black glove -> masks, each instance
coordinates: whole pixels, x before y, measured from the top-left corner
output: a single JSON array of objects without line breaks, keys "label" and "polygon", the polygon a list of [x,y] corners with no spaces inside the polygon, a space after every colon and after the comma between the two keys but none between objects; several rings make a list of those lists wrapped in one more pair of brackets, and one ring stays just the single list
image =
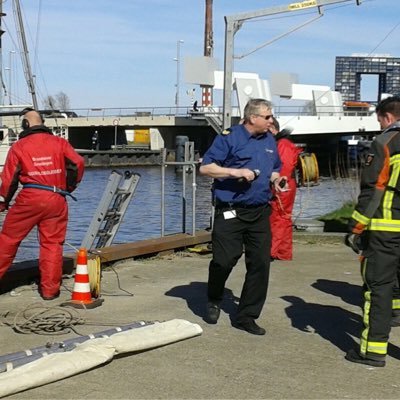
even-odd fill
[{"label": "black glove", "polygon": [[361,235],[353,233],[347,233],[345,237],[345,242],[344,240],[345,245],[351,248],[355,253],[360,254],[363,248],[362,244]]}]

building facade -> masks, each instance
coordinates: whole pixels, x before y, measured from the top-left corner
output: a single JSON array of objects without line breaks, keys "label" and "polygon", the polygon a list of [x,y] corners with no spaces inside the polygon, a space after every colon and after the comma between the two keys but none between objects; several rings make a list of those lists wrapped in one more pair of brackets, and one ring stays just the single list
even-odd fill
[{"label": "building facade", "polygon": [[382,94],[400,95],[400,58],[392,57],[388,55],[370,55],[366,56],[360,55],[355,55],[351,56],[340,56],[336,57],[335,77],[335,90],[340,92],[344,101],[361,101],[361,85],[362,75],[378,75],[378,91],[376,99],[368,99],[378,101],[382,98]]}]

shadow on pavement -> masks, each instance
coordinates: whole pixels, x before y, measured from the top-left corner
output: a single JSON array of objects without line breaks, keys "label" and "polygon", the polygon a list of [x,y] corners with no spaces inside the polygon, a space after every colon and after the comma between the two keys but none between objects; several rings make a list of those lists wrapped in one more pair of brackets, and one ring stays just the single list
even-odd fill
[{"label": "shadow on pavement", "polygon": [[[323,292],[339,297],[348,304],[361,307],[362,309],[362,286],[351,284],[347,282],[326,280],[327,279],[319,279],[315,282],[311,286]],[[396,359],[400,360],[400,348],[392,343],[388,343],[388,355]],[[361,316],[355,318],[359,323],[359,330],[355,334],[350,331],[346,331],[355,337],[359,337],[363,328]],[[345,322],[338,321],[338,323],[343,324],[343,327],[349,327],[353,323],[349,321]],[[329,335],[325,338],[326,333],[323,326],[323,330],[321,336],[330,341]],[[355,315],[353,313],[340,309],[344,313]],[[351,315],[346,318],[353,319]],[[328,306],[315,305],[321,307],[326,307]],[[330,307],[334,309],[338,307]],[[327,318],[331,318],[331,316],[327,316]],[[292,320],[292,326],[293,324],[293,318]],[[343,334],[347,334],[344,331]],[[335,343],[331,340],[334,345]],[[336,344],[339,348],[341,347]],[[304,302],[304,304],[309,304]]]},{"label": "shadow on pavement", "polygon": [[[196,315],[203,318],[206,310],[207,296],[207,282],[191,282],[188,285],[176,286],[165,292],[165,295],[173,297],[177,297],[186,300],[189,309]],[[225,288],[223,301],[221,303],[221,310],[230,316],[231,320],[236,312],[237,306],[239,300],[230,289]]]},{"label": "shadow on pavement", "polygon": [[400,348],[397,346],[392,344],[389,341],[388,346],[387,354],[392,357],[398,360],[400,360]]},{"label": "shadow on pavement", "polygon": [[291,304],[285,309],[286,314],[291,320],[292,326],[303,332],[317,334],[329,341],[344,352],[358,345],[352,337],[359,337],[362,327],[361,320],[361,316],[347,310],[334,306],[330,306],[313,303],[308,303],[299,297],[293,296],[282,296],[281,298]]},{"label": "shadow on pavement", "polygon": [[349,282],[338,281],[323,279],[317,279],[311,286],[321,291],[341,298],[345,303],[361,307],[362,305],[362,295],[361,286],[348,283]]}]

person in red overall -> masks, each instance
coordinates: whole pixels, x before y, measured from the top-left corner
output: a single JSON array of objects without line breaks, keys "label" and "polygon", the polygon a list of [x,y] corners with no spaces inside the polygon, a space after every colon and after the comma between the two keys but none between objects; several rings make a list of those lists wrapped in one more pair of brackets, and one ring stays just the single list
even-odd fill
[{"label": "person in red overall", "polygon": [[65,239],[68,219],[68,207],[66,198],[77,186],[83,177],[84,169],[84,160],[73,148],[68,141],[55,135],[46,127],[40,114],[34,110],[29,108],[22,111],[22,126],[23,130],[19,136],[19,140],[13,144],[9,151],[1,176],[0,197],[0,212],[7,209],[20,183],[23,187],[18,193],[5,218],[0,235],[0,280],[12,264],[20,244],[33,228],[37,226],[40,247],[39,254],[39,267],[40,277],[39,292],[43,299],[50,300],[59,296],[62,275],[63,253],[63,244]]},{"label": "person in red overall", "polygon": [[290,132],[284,130],[280,131],[279,123],[274,117],[273,126],[270,130],[277,142],[278,153],[282,163],[282,167],[280,172],[281,176],[286,176],[289,188],[287,191],[283,191],[279,193],[275,193],[271,201],[271,211],[270,220],[272,236],[271,251],[271,260],[277,259],[280,260],[292,260],[292,212],[294,204],[296,192],[296,182],[294,177],[294,173],[297,163],[299,154],[302,150],[297,148],[292,141],[288,139]]}]

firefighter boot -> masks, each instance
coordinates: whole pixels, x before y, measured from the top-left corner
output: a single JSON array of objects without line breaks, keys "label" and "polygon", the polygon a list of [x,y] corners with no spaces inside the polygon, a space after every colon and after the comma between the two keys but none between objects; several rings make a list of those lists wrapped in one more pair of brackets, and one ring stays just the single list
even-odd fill
[{"label": "firefighter boot", "polygon": [[360,355],[357,350],[353,349],[350,349],[345,356],[345,359],[351,362],[363,364],[368,365],[375,367],[384,367],[385,365],[385,361],[384,359],[380,360],[377,360],[369,358],[365,358]]}]

